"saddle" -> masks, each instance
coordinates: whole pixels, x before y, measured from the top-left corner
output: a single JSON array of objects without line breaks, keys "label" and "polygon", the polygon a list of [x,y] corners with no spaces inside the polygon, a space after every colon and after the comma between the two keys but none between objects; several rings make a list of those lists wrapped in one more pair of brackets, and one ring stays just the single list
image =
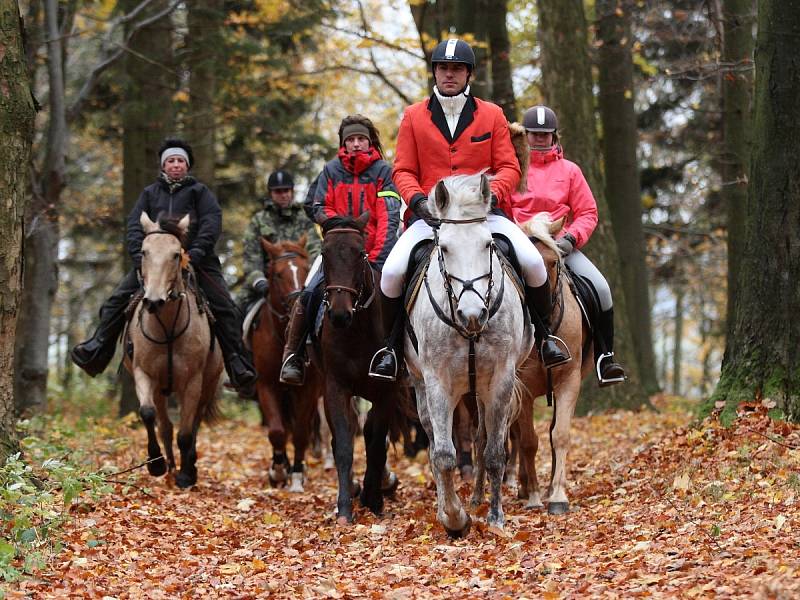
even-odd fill
[{"label": "saddle", "polygon": [[590,331],[594,331],[593,323],[596,323],[601,311],[599,298],[595,290],[593,285],[589,279],[578,274],[565,265],[567,274],[567,281],[579,305],[583,319]]}]

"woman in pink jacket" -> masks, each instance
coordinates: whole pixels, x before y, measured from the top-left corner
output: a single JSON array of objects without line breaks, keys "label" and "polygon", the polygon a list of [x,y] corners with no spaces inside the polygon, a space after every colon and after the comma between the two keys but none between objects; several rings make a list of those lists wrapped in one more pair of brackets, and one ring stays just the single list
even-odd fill
[{"label": "woman in pink jacket", "polygon": [[556,242],[568,267],[574,272],[590,280],[599,298],[601,312],[595,331],[595,351],[596,371],[600,386],[611,385],[625,381],[625,370],[614,360],[613,345],[613,302],[609,285],[601,273],[579,249],[587,243],[598,222],[597,204],[579,166],[564,158],[557,131],[557,117],[549,107],[539,105],[526,111],[523,121],[531,151],[527,182],[527,192],[515,194],[512,199],[514,218],[517,223],[524,223],[540,212],[548,212],[554,221],[566,216],[565,226]]}]

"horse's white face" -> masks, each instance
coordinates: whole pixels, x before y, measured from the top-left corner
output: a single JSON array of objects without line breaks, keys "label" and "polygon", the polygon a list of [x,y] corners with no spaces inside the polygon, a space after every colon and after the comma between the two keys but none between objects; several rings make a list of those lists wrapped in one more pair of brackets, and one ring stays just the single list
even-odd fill
[{"label": "horse's white face", "polygon": [[[181,244],[178,238],[166,232],[161,235],[159,225],[152,222],[144,212],[140,220],[146,234],[142,244],[142,264],[141,271],[144,291],[143,306],[150,312],[155,312],[165,305],[181,282]],[[179,227],[186,231],[190,219],[187,214],[179,223]],[[158,235],[149,235],[154,233]]]}]

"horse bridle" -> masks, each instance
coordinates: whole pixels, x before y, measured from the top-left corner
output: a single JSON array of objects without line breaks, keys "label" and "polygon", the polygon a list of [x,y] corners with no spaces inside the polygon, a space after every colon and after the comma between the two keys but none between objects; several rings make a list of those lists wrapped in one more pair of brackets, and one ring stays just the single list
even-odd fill
[{"label": "horse bridle", "polygon": [[[281,321],[287,321],[293,305],[296,300],[302,292],[302,288],[287,294],[282,300],[282,307],[284,312],[279,312],[273,307],[271,303],[267,302],[270,312]],[[270,260],[270,271],[274,270],[274,265],[279,261],[295,258],[302,256],[296,252],[286,252]]]},{"label": "horse bridle", "polygon": [[[447,270],[442,249],[439,242],[438,230],[434,228],[434,246],[437,252],[439,270],[442,276],[444,287],[447,295],[450,315],[448,317],[436,301],[431,291],[427,275],[424,276],[424,281],[429,300],[437,316],[446,324],[454,329],[463,337],[471,341],[477,341],[487,326],[490,318],[497,312],[503,299],[505,278],[501,277],[500,288],[492,304],[491,299],[494,284],[493,258],[498,252],[494,241],[490,242],[489,253],[489,271],[477,277],[465,280],[451,274]],[[470,332],[455,319],[455,308],[466,291],[474,292],[481,300],[488,313],[488,317],[481,330],[477,332]],[[457,224],[468,224],[486,222],[486,217],[466,219],[440,219],[440,223]],[[486,295],[482,296],[475,288],[474,283],[488,278]],[[458,282],[462,287],[461,291],[457,296],[453,288],[452,281]]]},{"label": "horse bridle", "polygon": [[[368,261],[368,253],[362,252],[362,270],[360,279],[361,283],[360,287],[357,289],[341,285],[326,285],[324,289],[323,304],[330,307],[329,297],[332,292],[337,293],[345,292],[350,294],[353,298],[353,313],[369,308],[375,297],[375,290],[374,275],[371,267]],[[332,229],[325,233],[326,236],[336,233],[355,233],[363,237],[363,232],[354,228],[339,228]],[[369,294],[366,300],[362,300],[366,287],[370,287]],[[323,256],[322,269],[325,274],[325,262]],[[326,283],[329,279],[325,276]]]}]

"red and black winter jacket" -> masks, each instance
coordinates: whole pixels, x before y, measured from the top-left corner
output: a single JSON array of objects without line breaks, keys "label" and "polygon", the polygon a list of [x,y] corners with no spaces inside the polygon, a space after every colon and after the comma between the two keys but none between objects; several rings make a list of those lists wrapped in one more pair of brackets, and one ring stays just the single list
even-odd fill
[{"label": "red and black winter jacket", "polygon": [[381,269],[396,240],[400,217],[400,197],[392,181],[391,168],[374,148],[359,153],[349,153],[342,146],[336,159],[329,161],[312,185],[304,202],[307,214],[319,225],[331,216],[350,216],[356,219],[368,210],[370,217],[365,230],[365,243],[369,261]]}]

